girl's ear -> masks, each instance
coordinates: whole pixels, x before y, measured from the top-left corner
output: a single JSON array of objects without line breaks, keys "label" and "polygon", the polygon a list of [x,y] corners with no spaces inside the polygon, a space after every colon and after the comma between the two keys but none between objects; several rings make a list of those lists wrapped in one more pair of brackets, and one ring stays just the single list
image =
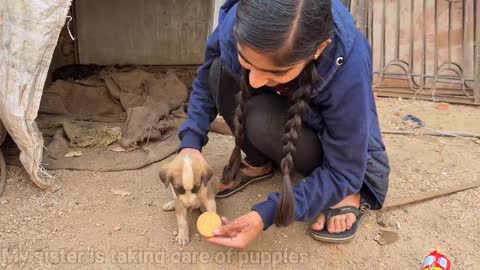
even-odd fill
[{"label": "girl's ear", "polygon": [[320,45],[315,54],[314,59],[317,60],[318,58],[325,49],[332,41],[331,39],[328,39],[326,40],[322,43]]}]

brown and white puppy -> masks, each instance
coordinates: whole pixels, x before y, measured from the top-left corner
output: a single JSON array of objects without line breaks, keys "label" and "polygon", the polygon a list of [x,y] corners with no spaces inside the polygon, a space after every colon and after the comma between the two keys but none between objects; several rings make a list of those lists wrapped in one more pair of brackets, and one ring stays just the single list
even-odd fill
[{"label": "brown and white puppy", "polygon": [[190,241],[189,228],[187,220],[187,210],[191,210],[199,208],[203,211],[211,211],[216,212],[216,207],[215,196],[217,192],[217,188],[219,181],[218,177],[214,177],[211,168],[204,162],[190,155],[177,155],[177,157],[170,162],[161,166],[159,176],[162,181],[172,192],[175,199],[163,205],[163,210],[168,211],[175,210],[177,219],[178,231],[176,238],[178,243],[185,245]]}]

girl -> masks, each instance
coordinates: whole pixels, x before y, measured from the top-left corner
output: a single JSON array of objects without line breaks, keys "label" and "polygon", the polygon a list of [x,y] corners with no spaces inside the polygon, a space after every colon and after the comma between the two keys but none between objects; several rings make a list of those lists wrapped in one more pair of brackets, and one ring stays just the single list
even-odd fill
[{"label": "girl", "polygon": [[[254,241],[258,235],[272,225],[286,226],[295,221],[313,221],[309,231],[315,239],[330,242],[346,242],[354,236],[365,209],[381,209],[388,189],[389,164],[380,132],[372,86],[371,49],[365,37],[356,29],[352,16],[339,0],[228,0],[221,8],[218,27],[207,40],[205,62],[198,70],[190,100],[187,119],[180,129],[181,148],[179,155],[190,154],[205,160],[201,153],[202,147],[207,143],[210,124],[219,112],[234,132],[236,144],[228,164],[225,168],[218,198],[228,197],[251,183],[272,176],[273,166],[278,165],[283,176],[283,189],[281,193],[272,192],[265,201],[253,206],[250,212],[233,221],[223,218],[224,224],[209,241],[226,246],[244,248]],[[294,171],[305,177],[294,185],[292,181]],[[241,159],[241,150],[246,155]]]}]

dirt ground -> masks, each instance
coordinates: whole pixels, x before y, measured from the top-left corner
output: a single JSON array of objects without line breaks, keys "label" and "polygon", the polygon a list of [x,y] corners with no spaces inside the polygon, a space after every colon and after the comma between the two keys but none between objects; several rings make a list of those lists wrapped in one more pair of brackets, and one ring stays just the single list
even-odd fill
[{"label": "dirt ground", "polygon": [[[190,219],[192,242],[187,246],[181,247],[174,243],[173,231],[177,228],[175,216],[172,212],[163,212],[161,207],[171,196],[157,177],[158,163],[141,170],[110,173],[100,173],[81,171],[52,171],[60,190],[44,192],[36,188],[28,179],[23,168],[9,166],[7,190],[0,200],[0,269],[273,269],[419,269],[424,257],[436,248],[452,260],[453,269],[478,269],[480,264],[480,188],[392,210],[368,213],[355,240],[345,245],[326,244],[313,240],[306,232],[308,224],[299,222],[287,228],[272,227],[263,233],[252,246],[243,251],[231,250],[203,241],[194,228],[197,211]],[[480,179],[480,142],[467,139],[423,136],[384,135],[392,167],[389,198],[402,198]],[[378,106],[383,130],[402,129],[401,116],[412,114],[424,120],[428,127],[480,133],[480,108],[466,106],[450,105],[447,110],[437,109],[438,104],[428,102],[392,99],[378,99]],[[218,212],[229,218],[235,218],[248,211],[253,204],[264,199],[269,192],[279,190],[281,182],[277,174],[274,179],[251,186],[235,196],[218,201]],[[233,138],[212,133],[204,152],[218,175],[233,146]],[[393,243],[381,245],[379,235],[381,228],[398,232],[399,240]],[[114,194],[111,189],[126,191],[129,195],[125,196]]]}]

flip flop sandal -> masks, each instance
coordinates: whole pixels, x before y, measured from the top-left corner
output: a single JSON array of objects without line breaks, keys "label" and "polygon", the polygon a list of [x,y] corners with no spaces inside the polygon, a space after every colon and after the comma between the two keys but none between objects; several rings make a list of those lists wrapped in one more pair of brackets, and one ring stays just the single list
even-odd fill
[{"label": "flip flop sandal", "polygon": [[[274,173],[272,168],[272,171],[263,175],[257,176],[248,176],[239,171],[237,175],[237,179],[233,180],[236,182],[237,181],[241,182],[238,185],[232,188],[224,190],[224,191],[217,193],[216,198],[225,198],[230,196],[244,189],[245,187],[254,182],[259,182],[263,180],[265,180],[272,177]],[[242,162],[241,167],[241,168],[245,166]]]},{"label": "flip flop sandal", "polygon": [[[351,206],[346,206],[333,209],[335,208],[330,208],[322,212],[323,215],[325,215],[325,227],[321,230],[314,230],[310,228],[310,232],[312,237],[317,240],[330,243],[345,243],[351,241],[355,236],[359,226],[363,218],[365,211],[355,207]],[[331,233],[327,231],[327,226],[329,219],[333,217],[339,215],[346,214],[349,213],[353,213],[356,217],[356,221],[349,230],[339,233]]]}]

